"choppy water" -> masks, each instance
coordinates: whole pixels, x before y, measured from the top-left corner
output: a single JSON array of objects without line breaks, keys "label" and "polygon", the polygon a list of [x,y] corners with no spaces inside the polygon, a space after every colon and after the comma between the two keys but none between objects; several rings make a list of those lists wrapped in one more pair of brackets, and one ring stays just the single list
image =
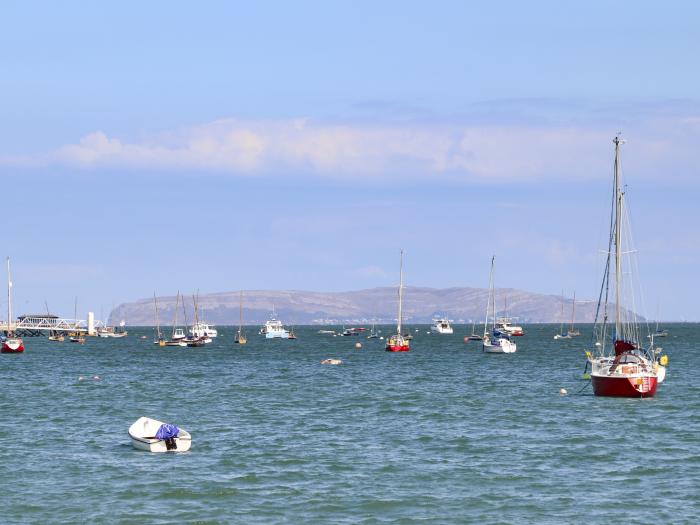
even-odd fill
[{"label": "choppy water", "polygon": [[[697,523],[700,519],[700,401],[698,325],[670,325],[671,336],[663,342],[671,359],[667,379],[653,400],[594,398],[580,379],[586,335],[569,343],[551,340],[559,326],[530,326],[515,355],[483,355],[478,342],[463,344],[464,326],[453,336],[427,335],[423,326],[406,355],[385,353],[381,341],[318,335],[315,328],[299,328],[297,341],[267,341],[251,333],[247,346],[232,345],[233,328],[224,328],[216,342],[203,348],[155,348],[150,329],[135,330],[124,340],[89,339],[84,346],[27,338],[25,355],[0,355],[0,522],[285,523]],[[128,426],[142,414],[175,423],[192,432],[193,450],[184,454],[151,454],[132,450],[127,433]],[[319,362],[328,356],[343,359],[342,366],[323,366]],[[559,388],[566,387],[571,395],[560,397]],[[134,336],[148,333],[147,342]]]}]

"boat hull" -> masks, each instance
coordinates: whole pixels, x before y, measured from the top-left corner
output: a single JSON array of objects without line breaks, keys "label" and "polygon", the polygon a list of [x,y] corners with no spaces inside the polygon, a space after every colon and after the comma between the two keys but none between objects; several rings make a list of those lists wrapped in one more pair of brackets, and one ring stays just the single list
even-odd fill
[{"label": "boat hull", "polygon": [[23,340],[14,338],[9,338],[2,342],[2,346],[0,351],[3,353],[22,353],[24,350]]},{"label": "boat hull", "polygon": [[191,447],[191,436],[187,431],[180,429],[177,437],[166,439],[157,439],[153,437],[162,422],[148,418],[142,417],[130,426],[128,433],[131,439],[132,446],[139,450],[157,453],[172,452],[187,452]]},{"label": "boat hull", "polygon": [[386,351],[391,352],[407,352],[410,350],[409,345],[387,345],[385,349]]},{"label": "boat hull", "polygon": [[482,351],[485,353],[515,353],[517,349],[516,343],[509,342],[506,344],[492,344],[484,342],[482,345]]},{"label": "boat hull", "polygon": [[615,397],[653,397],[656,392],[658,383],[657,377],[652,375],[644,376],[602,376],[591,374],[591,378],[594,395],[598,396]]}]

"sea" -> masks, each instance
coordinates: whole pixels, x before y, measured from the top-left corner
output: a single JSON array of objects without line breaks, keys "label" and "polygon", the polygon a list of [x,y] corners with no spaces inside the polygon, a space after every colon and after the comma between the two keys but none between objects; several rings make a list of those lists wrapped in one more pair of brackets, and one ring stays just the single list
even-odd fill
[{"label": "sea", "polygon": [[[700,523],[700,324],[668,324],[669,337],[658,341],[669,357],[668,375],[653,399],[596,398],[582,375],[592,327],[581,326],[582,336],[569,341],[553,341],[558,325],[526,325],[515,355],[482,354],[479,341],[463,342],[472,326],[456,326],[454,335],[429,334],[427,325],[410,325],[414,337],[410,353],[385,353],[382,340],[318,334],[319,327],[298,327],[296,340],[266,340],[249,326],[247,345],[233,344],[234,327],[220,327],[220,336],[203,348],[157,347],[150,328],[130,328],[126,339],[88,339],[84,345],[51,342],[44,338],[25,338],[25,354],[0,356],[0,523],[57,523],[434,524]],[[127,431],[130,424],[143,415],[181,426],[192,434],[192,449],[187,453],[155,454],[133,449]],[[342,359],[340,366],[320,364],[326,358]],[[384,325],[382,336],[394,331]]]}]

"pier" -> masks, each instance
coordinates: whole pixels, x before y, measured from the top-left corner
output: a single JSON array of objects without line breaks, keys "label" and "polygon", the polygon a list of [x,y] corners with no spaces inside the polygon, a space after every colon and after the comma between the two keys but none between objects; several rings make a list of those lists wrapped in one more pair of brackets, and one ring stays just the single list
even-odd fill
[{"label": "pier", "polygon": [[[11,327],[16,334],[23,337],[45,336],[51,334],[62,334],[77,333],[85,335],[96,335],[96,330],[105,324],[101,321],[95,321],[94,314],[90,312],[87,320],[70,319],[60,318],[57,316],[48,314],[40,315],[24,315],[19,317],[16,321],[11,323]],[[0,333],[7,335],[8,327],[7,321],[0,321]]]}]

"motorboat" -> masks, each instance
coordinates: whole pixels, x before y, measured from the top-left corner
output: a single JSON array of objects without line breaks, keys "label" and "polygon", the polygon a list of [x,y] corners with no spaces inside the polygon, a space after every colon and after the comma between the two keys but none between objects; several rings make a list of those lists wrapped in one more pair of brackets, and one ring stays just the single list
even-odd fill
[{"label": "motorboat", "polygon": [[454,330],[450,324],[449,319],[445,318],[441,318],[437,319],[434,319],[430,329],[433,332],[444,334],[453,334]]},{"label": "motorboat", "polygon": [[281,321],[277,319],[273,316],[270,320],[268,320],[264,326],[260,330],[260,335],[264,335],[268,339],[278,338],[285,339],[289,339],[289,331],[285,329]]},{"label": "motorboat", "polygon": [[345,328],[341,334],[343,336],[359,336],[362,332],[366,331],[366,328],[362,327],[353,327],[349,328]]},{"label": "motorboat", "polygon": [[513,318],[505,317],[501,317],[496,320],[496,327],[499,331],[507,333],[510,336],[523,336],[524,334],[523,328],[520,326],[510,324]]},{"label": "motorboat", "polygon": [[133,447],[137,449],[152,452],[187,452],[191,447],[191,435],[183,429],[177,427],[177,426],[146,417],[141,417],[130,426],[128,431]]},{"label": "motorboat", "polygon": [[[653,336],[646,347],[641,344],[640,328],[636,316],[631,310],[623,308],[624,303],[635,304],[634,296],[623,298],[623,292],[631,293],[635,289],[627,280],[637,266],[636,261],[629,260],[629,256],[635,252],[631,244],[629,219],[625,205],[625,192],[622,188],[620,172],[620,147],[623,142],[617,135],[613,141],[615,148],[615,157],[613,175],[613,193],[608,250],[594,326],[595,345],[592,351],[586,352],[587,363],[591,368],[590,376],[594,395],[601,396],[641,398],[654,396],[658,386],[665,379],[668,357],[660,355],[661,349],[654,347]],[[614,307],[613,312],[609,312],[610,306]],[[623,262],[623,255],[627,256]]]},{"label": "motorboat", "polygon": [[201,338],[201,337],[214,338],[218,336],[218,331],[212,326],[204,322],[197,322],[189,329],[189,333],[191,336]]}]

